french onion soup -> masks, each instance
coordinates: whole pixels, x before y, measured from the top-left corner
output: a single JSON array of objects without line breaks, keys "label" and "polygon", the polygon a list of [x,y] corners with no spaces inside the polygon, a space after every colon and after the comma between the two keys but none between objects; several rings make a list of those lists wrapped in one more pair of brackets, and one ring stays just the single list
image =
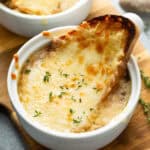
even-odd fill
[{"label": "french onion soup", "polygon": [[57,37],[51,37],[51,40],[49,44],[41,48],[32,54],[26,61],[22,67],[18,79],[18,92],[20,100],[28,116],[34,121],[38,122],[42,125],[51,129],[63,132],[84,132],[96,129],[106,125],[114,118],[122,112],[128,102],[131,91],[131,82],[127,74],[126,65],[131,52],[130,45],[135,35],[135,25],[126,18],[111,15],[113,16],[107,16],[99,17],[83,23],[75,29],[66,33],[65,35]]},{"label": "french onion soup", "polygon": [[7,6],[12,9],[16,11],[18,11],[26,14],[37,15],[47,15],[59,13],[66,10],[70,8],[78,2],[80,1],[78,0],[8,0],[5,2],[6,6]]}]

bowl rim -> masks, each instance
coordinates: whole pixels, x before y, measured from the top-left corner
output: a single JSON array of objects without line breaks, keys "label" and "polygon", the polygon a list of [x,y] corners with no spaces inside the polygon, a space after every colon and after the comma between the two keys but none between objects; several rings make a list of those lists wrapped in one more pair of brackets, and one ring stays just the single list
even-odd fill
[{"label": "bowl rim", "polygon": [[0,3],[0,6],[1,10],[9,14],[9,15],[13,15],[13,16],[22,18],[27,19],[34,20],[49,19],[55,19],[59,18],[58,19],[65,16],[69,14],[71,14],[76,11],[76,10],[84,5],[89,1],[92,1],[90,0],[80,0],[77,2],[71,7],[66,10],[59,13],[47,15],[40,16],[36,15],[26,14],[19,12],[15,11],[12,9],[6,6],[2,3]]},{"label": "bowl rim", "polygon": [[[131,56],[128,63],[128,68],[131,80],[131,94],[128,102],[126,106],[123,111],[119,114],[109,123],[103,127],[99,128],[95,130],[82,133],[69,133],[52,130],[49,129],[30,119],[26,117],[25,111],[18,97],[17,87],[17,80],[12,80],[11,78],[11,74],[15,69],[15,64],[14,60],[12,60],[8,71],[7,82],[8,92],[10,99],[12,105],[20,118],[24,120],[27,124],[31,126],[40,132],[41,132],[48,135],[49,136],[53,136],[61,138],[70,139],[76,139],[89,138],[109,131],[118,126],[122,123],[128,119],[133,112],[138,102],[138,99],[140,95],[141,85],[141,78],[139,68],[134,56]],[[41,33],[31,39],[22,46],[17,53],[19,57],[19,60],[22,60],[21,55],[27,53],[27,52],[29,48],[27,47],[33,46],[34,42],[36,43],[37,41],[42,40],[47,43],[51,40],[44,37],[43,37],[42,33]],[[66,29],[72,29],[76,27],[77,26],[62,26],[64,27],[59,27],[49,30],[47,30],[51,33],[60,31]],[[33,50],[33,47],[30,53],[30,54],[39,49]],[[40,48],[41,46],[45,46],[43,45],[42,45],[38,47]],[[14,93],[17,94],[17,95],[14,95]]]}]

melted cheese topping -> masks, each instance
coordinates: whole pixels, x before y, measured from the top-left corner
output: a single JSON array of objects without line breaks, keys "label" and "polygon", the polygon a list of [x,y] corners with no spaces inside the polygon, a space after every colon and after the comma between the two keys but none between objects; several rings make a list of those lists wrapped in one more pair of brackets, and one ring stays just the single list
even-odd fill
[{"label": "melted cheese topping", "polygon": [[11,0],[6,3],[7,6],[16,10],[27,14],[40,15],[46,15],[59,13],[66,10],[76,4],[79,0]]},{"label": "melted cheese topping", "polygon": [[[45,62],[49,60],[42,61],[44,59],[39,60],[39,53],[38,51],[37,55],[32,56],[24,67],[21,74],[19,82],[19,88],[18,88],[20,99],[27,113],[31,120],[36,121],[45,126],[51,129],[63,132],[83,132],[87,131],[94,130],[101,127],[106,125],[124,109],[128,101],[130,95],[131,87],[131,82],[125,78],[121,80],[118,86],[108,97],[108,98],[101,102],[99,109],[95,110],[95,103],[99,98],[99,93],[90,85],[90,81],[86,80],[84,75],[79,72],[76,75],[71,72],[67,72],[69,76],[67,78],[60,73],[60,67],[56,67],[55,63],[51,64],[51,65]],[[93,117],[92,124],[86,128],[81,128],[81,125],[91,112],[93,112],[92,117]],[[44,83],[44,76],[46,71],[52,72],[48,83]],[[82,87],[78,88],[78,82],[83,82],[83,78],[85,81],[82,85]],[[46,69],[43,68],[46,64],[48,68]],[[28,73],[26,71],[31,69],[32,70]],[[56,64],[61,67],[61,64]],[[62,92],[66,92],[63,95]],[[39,115],[35,112],[39,112]],[[71,59],[69,63],[70,66]],[[52,96],[49,95],[52,93]],[[51,70],[55,70],[54,72]]]},{"label": "melted cheese topping", "polygon": [[[75,31],[72,31],[65,35],[51,41],[51,44],[47,47],[35,52],[28,60],[23,67],[21,71],[18,83],[18,91],[20,99],[29,116],[38,121],[42,124],[52,129],[65,132],[83,132],[96,128],[92,125],[97,122],[99,114],[99,106],[101,105],[102,101],[108,94],[116,81],[116,77],[118,76],[118,69],[122,62],[121,58],[124,58],[124,52],[125,42],[121,42],[126,38],[125,30],[123,28],[117,32],[116,31],[121,26],[117,24],[117,29],[115,23],[106,30],[101,30],[107,27],[99,24],[94,28],[83,28],[84,24]],[[101,116],[107,117],[107,112],[115,111],[117,113],[113,113],[104,122],[104,124],[111,120],[115,116],[125,107],[129,95],[128,88],[129,84],[128,83],[125,89],[127,96],[124,96],[125,100],[125,103],[120,103],[120,101],[113,101],[111,106],[108,105],[108,111]],[[100,122],[98,126],[102,126]]]}]

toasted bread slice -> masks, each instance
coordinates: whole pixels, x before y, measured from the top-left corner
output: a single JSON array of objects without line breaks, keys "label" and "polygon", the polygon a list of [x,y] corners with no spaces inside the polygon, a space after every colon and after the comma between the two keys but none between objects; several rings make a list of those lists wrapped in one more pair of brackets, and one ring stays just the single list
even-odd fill
[{"label": "toasted bread slice", "polygon": [[[19,92],[21,101],[25,103],[27,98],[29,100],[27,104],[32,106],[28,108],[26,103],[26,107],[31,114],[33,113],[35,103],[35,99],[39,99],[36,102],[39,110],[41,109],[42,114],[48,116],[49,123],[46,122],[50,127],[61,131],[80,132],[84,132],[89,130],[93,122],[96,118],[96,112],[101,101],[107,97],[124,73],[134,43],[137,38],[137,34],[138,32],[134,24],[129,20],[120,16],[106,15],[107,16],[102,16],[83,23],[73,30],[62,36],[54,38],[48,47],[41,50],[31,56],[30,61],[32,64],[23,68],[25,70],[29,68],[32,70],[29,75],[23,75],[19,80]],[[51,75],[49,84],[44,84],[42,80],[45,72],[49,72]],[[51,102],[47,101],[47,96],[51,90]],[[40,116],[41,122],[45,121],[44,117],[42,121],[42,115]],[[50,35],[45,32],[44,31],[44,36]],[[47,112],[43,112],[45,106]],[[27,92],[28,96],[24,96]],[[44,100],[44,103],[41,107],[41,105]]]},{"label": "toasted bread slice", "polygon": [[[134,24],[129,20],[120,16],[116,16],[112,15],[110,16],[106,15],[106,16],[99,17],[83,23],[75,30],[70,32],[66,35],[59,37],[60,40],[64,43],[56,49],[61,51],[59,56],[69,60],[72,56],[74,67],[72,65],[67,68],[67,73],[69,69],[74,73],[80,73],[85,75],[83,86],[77,93],[78,99],[83,99],[81,104],[76,103],[72,103],[70,107],[77,113],[72,113],[72,116],[74,123],[72,123],[72,131],[77,132],[86,131],[91,126],[97,111],[96,110],[101,101],[106,98],[106,97],[117,83],[119,79],[124,73],[126,69],[127,62],[131,53],[135,40],[137,39],[138,31]],[[80,98],[79,93],[84,93],[84,94]],[[94,96],[93,89],[96,94],[95,99]],[[74,91],[73,94],[76,95],[76,91]],[[63,57],[64,54],[67,57]],[[86,115],[82,113],[86,112]],[[79,125],[74,125],[76,123]],[[84,85],[86,82],[86,86]],[[72,66],[74,69],[73,71]]]}]

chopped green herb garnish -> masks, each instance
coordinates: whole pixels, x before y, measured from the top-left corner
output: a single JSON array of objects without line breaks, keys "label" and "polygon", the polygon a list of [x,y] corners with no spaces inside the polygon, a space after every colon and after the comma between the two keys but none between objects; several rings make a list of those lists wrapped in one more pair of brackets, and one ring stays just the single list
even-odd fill
[{"label": "chopped green herb garnish", "polygon": [[77,89],[81,88],[82,86],[83,88],[83,85],[87,86],[87,83],[85,83],[85,79],[83,77],[80,82],[79,80],[77,83]]},{"label": "chopped green herb garnish", "polygon": [[49,101],[52,101],[52,97],[53,95],[51,91],[49,94]]},{"label": "chopped green herb garnish", "polygon": [[60,75],[62,76],[63,73],[61,69],[58,70]]},{"label": "chopped green herb garnish", "polygon": [[85,75],[81,74],[79,75],[83,77]]},{"label": "chopped green herb garnish", "polygon": [[26,69],[24,72],[26,74],[28,74],[32,71],[30,69]]},{"label": "chopped green herb garnish", "polygon": [[82,87],[82,85],[78,85],[78,89]]},{"label": "chopped green herb garnish", "polygon": [[82,99],[80,97],[79,100],[80,104],[82,101]]},{"label": "chopped green herb garnish", "polygon": [[65,73],[62,75],[66,78],[70,75]]},{"label": "chopped green herb garnish", "polygon": [[146,103],[144,100],[140,98],[139,103],[142,105],[144,113],[147,117],[148,122],[150,123],[150,103]]},{"label": "chopped green herb garnish", "polygon": [[85,79],[83,77],[82,82],[86,87],[87,85],[87,83],[85,83]]},{"label": "chopped green herb garnish", "polygon": [[73,119],[73,123],[77,124],[81,123],[82,119],[81,117],[76,118],[78,119]]},{"label": "chopped green herb garnish", "polygon": [[96,91],[96,93],[100,92],[101,91],[97,88],[95,87],[92,89]]},{"label": "chopped green herb garnish", "polygon": [[80,85],[80,81],[78,81],[77,84]]},{"label": "chopped green herb garnish", "polygon": [[46,72],[44,77],[43,80],[45,82],[49,82],[49,77],[52,75],[48,72]]},{"label": "chopped green herb garnish", "polygon": [[143,71],[139,71],[141,72],[141,78],[143,79],[144,85],[148,88],[150,88],[150,77],[144,75]]},{"label": "chopped green herb garnish", "polygon": [[74,111],[71,107],[69,111],[72,115],[74,112]]},{"label": "chopped green herb garnish", "polygon": [[83,77],[82,81],[84,84],[85,79]]},{"label": "chopped green herb garnish", "polygon": [[39,111],[35,110],[34,116],[32,117],[37,117],[41,115],[42,113]]},{"label": "chopped green herb garnish", "polygon": [[60,69],[58,70],[60,74],[60,75],[65,77],[66,78],[70,75],[66,73],[62,73],[64,72]]},{"label": "chopped green herb garnish", "polygon": [[61,92],[58,96],[59,98],[63,98],[61,97],[66,94],[66,92]]},{"label": "chopped green herb garnish", "polygon": [[60,86],[60,89],[64,89],[64,86]]},{"label": "chopped green herb garnish", "polygon": [[59,86],[59,88],[63,90],[66,89],[68,90],[70,88],[63,86]]},{"label": "chopped green herb garnish", "polygon": [[73,95],[71,98],[71,100],[76,101],[76,100]]},{"label": "chopped green herb garnish", "polygon": [[77,89],[81,88],[82,87],[82,83],[80,82],[81,81],[77,82]]},{"label": "chopped green herb garnish", "polygon": [[95,109],[91,108],[90,107],[90,111],[93,111]]}]

